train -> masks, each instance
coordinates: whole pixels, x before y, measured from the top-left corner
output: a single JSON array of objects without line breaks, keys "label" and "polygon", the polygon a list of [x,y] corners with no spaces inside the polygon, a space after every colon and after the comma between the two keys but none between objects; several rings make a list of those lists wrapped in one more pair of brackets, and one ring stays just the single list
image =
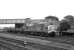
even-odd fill
[{"label": "train", "polygon": [[59,25],[59,22],[56,18],[50,17],[46,19],[40,19],[34,20],[30,19],[26,19],[26,22],[24,24],[21,28],[15,28],[17,27],[13,28],[10,28],[6,29],[5,28],[6,32],[11,33],[16,33],[14,34],[18,33],[16,34],[20,33],[25,35],[29,35],[40,36],[45,36],[46,37],[51,36],[55,36],[57,33],[58,32],[57,29]]},{"label": "train", "polygon": [[[70,30],[70,25],[66,22],[61,23],[57,18],[52,16],[49,16],[44,19],[31,19],[29,18],[25,19],[25,23],[17,23],[17,25],[13,28],[4,28],[4,31],[10,33],[18,34],[29,35],[39,36],[50,37],[51,36],[52,37],[57,36],[61,36],[67,34],[65,35],[70,34],[68,35],[73,34],[74,34],[71,30],[70,32],[71,28]],[[20,28],[20,26],[21,26],[21,27]],[[58,29],[59,28],[61,29]]]},{"label": "train", "polygon": [[28,35],[41,36],[55,36],[55,33],[57,33],[57,26],[55,25],[51,25],[47,26],[43,24],[34,24],[36,25],[29,26],[25,26],[25,28],[19,28],[21,29],[15,28],[10,28],[6,29],[6,32],[11,33],[16,33],[14,34],[19,33]]},{"label": "train", "polygon": [[[59,36],[69,35],[73,35],[74,34],[73,29],[71,29],[69,24],[67,22],[63,22],[61,23],[57,18],[52,16],[49,16],[44,19],[33,19],[27,18],[25,19],[25,23],[17,23],[17,25],[13,28],[4,28],[3,32],[5,32],[14,34],[18,34],[29,35],[38,36],[49,37],[53,37],[57,36],[61,37]],[[21,26],[21,27],[20,28],[20,26]],[[59,29],[58,30],[58,28],[59,28]],[[71,32],[71,30],[72,30],[72,31]]]}]

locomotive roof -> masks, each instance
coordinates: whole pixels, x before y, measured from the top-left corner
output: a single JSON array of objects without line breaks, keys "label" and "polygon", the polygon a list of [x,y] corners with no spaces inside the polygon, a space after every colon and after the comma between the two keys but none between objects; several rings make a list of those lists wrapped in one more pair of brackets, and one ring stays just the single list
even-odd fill
[{"label": "locomotive roof", "polygon": [[32,20],[31,23],[46,23],[46,20],[42,19],[35,19],[37,20]]},{"label": "locomotive roof", "polygon": [[54,19],[58,21],[59,19],[55,16],[48,16],[44,18],[47,19]]}]

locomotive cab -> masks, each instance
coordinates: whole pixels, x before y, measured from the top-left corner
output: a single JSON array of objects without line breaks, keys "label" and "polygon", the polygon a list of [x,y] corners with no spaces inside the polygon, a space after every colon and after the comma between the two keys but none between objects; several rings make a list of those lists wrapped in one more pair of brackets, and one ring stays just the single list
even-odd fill
[{"label": "locomotive cab", "polygon": [[59,21],[57,17],[52,16],[48,16],[44,19],[47,21],[48,25],[48,34],[51,35],[55,36],[57,34],[57,30],[59,23]]},{"label": "locomotive cab", "polygon": [[49,25],[48,28],[48,34],[54,36],[55,36],[55,35],[57,31],[56,32],[57,28],[57,25]]}]

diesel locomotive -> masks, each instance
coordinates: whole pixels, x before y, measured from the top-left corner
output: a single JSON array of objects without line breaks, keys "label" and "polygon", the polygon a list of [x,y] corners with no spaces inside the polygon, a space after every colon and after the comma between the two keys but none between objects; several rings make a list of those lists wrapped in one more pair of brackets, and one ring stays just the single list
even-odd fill
[{"label": "diesel locomotive", "polygon": [[[57,17],[53,16],[49,16],[45,17],[45,19],[33,19],[27,18],[25,19],[25,23],[16,23],[16,24],[14,28],[4,28],[3,33],[4,31],[8,33],[21,34],[28,35],[41,36],[60,36],[58,37],[66,35],[70,36],[71,34],[71,36],[74,35],[74,28],[65,20],[66,21],[62,20],[64,21],[59,21]],[[73,26],[74,26],[74,25],[73,24]],[[72,27],[72,28],[71,29],[71,27]]]},{"label": "diesel locomotive", "polygon": [[44,19],[34,19],[36,20],[32,19],[28,19],[30,18],[25,19],[26,22],[24,23],[22,27],[18,28],[14,27],[16,28],[12,28],[5,30],[8,32],[15,33],[19,33],[27,35],[41,36],[53,36],[57,35],[57,31],[58,33],[57,29],[59,25],[59,21],[58,18],[57,18],[53,16],[49,16]]},{"label": "diesel locomotive", "polygon": [[19,33],[27,35],[41,36],[53,36],[57,35],[56,32],[57,34],[57,29],[59,25],[59,20],[55,17],[53,16],[49,16],[44,19],[34,19],[36,20],[32,19],[28,19],[30,18],[25,19],[26,22],[24,23],[22,27],[18,28],[14,27],[16,28],[10,28],[6,30],[7,32],[14,33]]}]

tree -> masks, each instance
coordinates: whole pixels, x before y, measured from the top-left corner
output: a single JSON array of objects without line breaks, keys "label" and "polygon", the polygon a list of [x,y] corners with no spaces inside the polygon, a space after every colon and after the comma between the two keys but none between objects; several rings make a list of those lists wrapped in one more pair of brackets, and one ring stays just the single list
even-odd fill
[{"label": "tree", "polygon": [[63,18],[71,25],[73,24],[74,20],[74,16],[70,15],[68,15]]},{"label": "tree", "polygon": [[66,31],[71,28],[69,23],[65,20],[62,20],[58,29],[60,30],[58,31]]},{"label": "tree", "polygon": [[58,28],[57,29],[58,32],[59,30],[58,37],[59,35],[62,36],[62,32],[65,31],[66,31],[71,28],[70,24],[65,20],[62,20],[61,22],[60,20],[60,24]]}]

